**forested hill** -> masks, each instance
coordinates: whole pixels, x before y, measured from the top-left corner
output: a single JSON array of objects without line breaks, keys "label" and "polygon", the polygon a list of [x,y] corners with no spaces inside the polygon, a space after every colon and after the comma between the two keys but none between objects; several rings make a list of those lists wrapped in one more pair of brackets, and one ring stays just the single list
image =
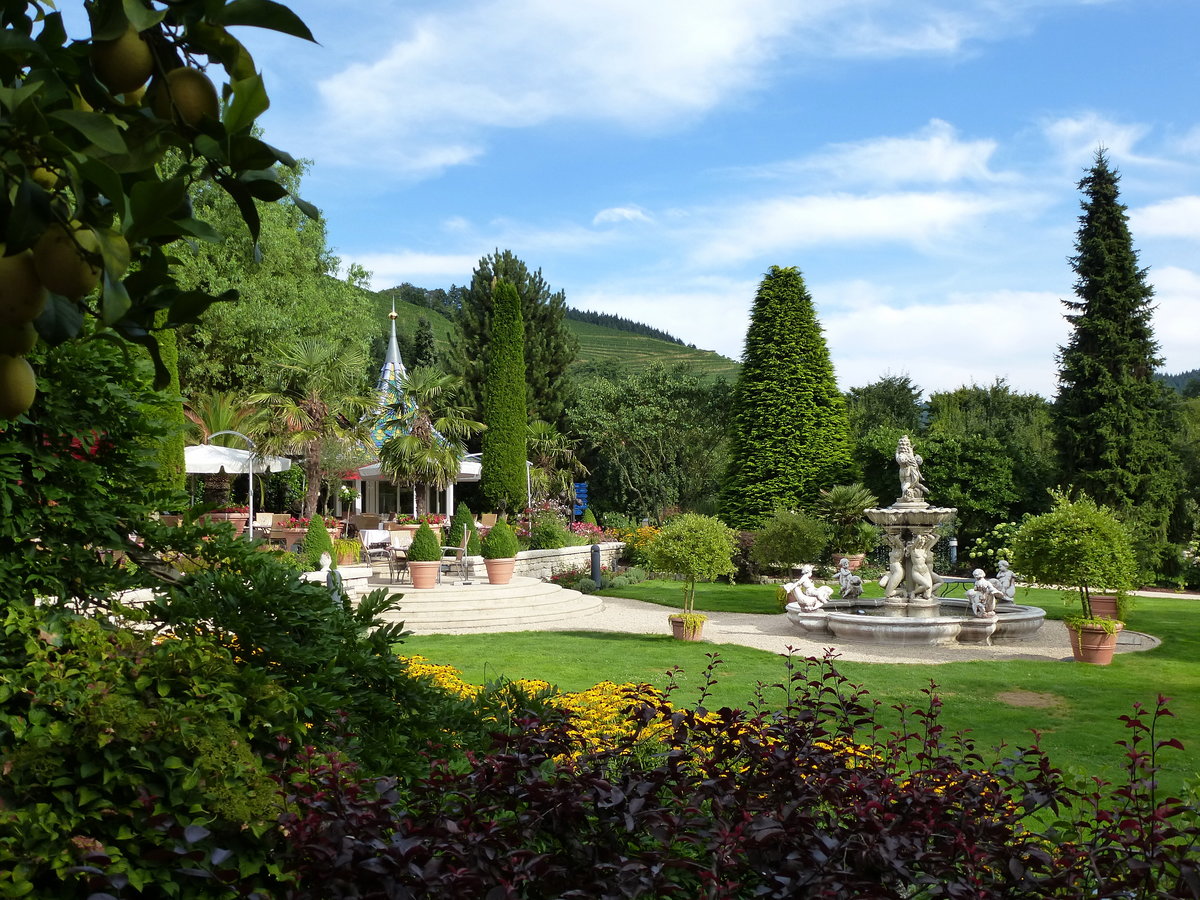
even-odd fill
[{"label": "forested hill", "polygon": [[[676,344],[684,345],[683,341],[666,332],[643,323],[633,321],[617,315],[584,310],[580,310],[568,307],[566,311],[566,316],[569,320],[597,325],[616,330],[654,338]],[[694,349],[695,345],[689,345]]]},{"label": "forested hill", "polygon": [[[731,382],[739,370],[739,363],[715,352],[685,345],[676,338],[645,325],[605,314],[585,313],[590,316],[618,319],[630,326],[623,328],[582,320],[568,309],[568,325],[581,344],[573,370],[584,372],[611,365],[630,370],[640,370],[655,362],[671,365],[685,362],[697,376],[705,379],[723,377]],[[458,288],[447,291],[429,291],[405,285],[375,293],[381,323],[379,336],[371,348],[375,366],[381,363],[386,345],[387,316],[394,298],[396,303],[398,338],[402,355],[407,359],[410,354],[412,337],[421,318],[430,322],[439,351],[448,352],[450,339],[458,333],[449,304],[453,304]]]},{"label": "forested hill", "polygon": [[1177,374],[1170,374],[1160,373],[1156,377],[1163,382],[1176,391],[1182,393],[1191,394],[1197,389],[1194,387],[1189,391],[1189,384],[1193,382],[1200,384],[1200,369],[1193,369]]}]

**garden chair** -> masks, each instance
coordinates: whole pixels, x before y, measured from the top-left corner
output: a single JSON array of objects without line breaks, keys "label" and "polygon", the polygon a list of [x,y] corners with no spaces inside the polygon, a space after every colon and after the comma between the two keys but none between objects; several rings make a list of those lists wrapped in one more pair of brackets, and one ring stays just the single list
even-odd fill
[{"label": "garden chair", "polygon": [[398,575],[403,582],[403,574],[408,571],[408,560],[407,553],[414,534],[410,531],[388,531],[390,539],[388,560],[390,578],[394,582]]},{"label": "garden chair", "polygon": [[389,533],[382,529],[360,529],[358,534],[364,557],[369,563],[373,564],[377,561],[388,562],[390,570],[392,553],[390,544]]},{"label": "garden chair", "polygon": [[466,557],[470,534],[470,527],[464,527],[461,543],[457,546],[441,546],[442,553],[441,566],[439,570],[439,579],[442,572],[448,572],[457,565],[464,581],[468,576]]}]

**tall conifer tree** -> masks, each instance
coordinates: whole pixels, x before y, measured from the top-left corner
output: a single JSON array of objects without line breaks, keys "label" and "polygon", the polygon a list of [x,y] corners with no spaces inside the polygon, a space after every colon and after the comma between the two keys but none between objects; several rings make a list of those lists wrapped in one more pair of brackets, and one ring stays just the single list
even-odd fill
[{"label": "tall conifer tree", "polygon": [[452,367],[462,374],[465,384],[465,400],[482,410],[484,383],[491,353],[495,311],[494,285],[500,280],[510,282],[519,297],[525,329],[524,356],[526,371],[526,405],[532,421],[539,419],[562,427],[567,387],[566,372],[578,352],[578,343],[566,321],[565,293],[551,290],[539,270],[531,272],[523,261],[508,250],[498,251],[481,259],[472,276],[471,284],[462,295],[462,305],[457,317],[462,339],[452,341]]},{"label": "tall conifer tree", "polygon": [[722,495],[722,515],[729,524],[744,528],[756,528],[779,506],[791,508],[811,505],[822,488],[853,481],[852,442],[844,399],[839,392],[824,337],[800,272],[795,267],[772,267],[760,286],[754,304],[740,372],[734,394],[729,467]]},{"label": "tall conifer tree", "polygon": [[1127,222],[1126,207],[1118,201],[1118,175],[1100,150],[1094,164],[1078,185],[1084,195],[1075,255],[1069,259],[1077,278],[1074,288],[1077,300],[1064,301],[1072,330],[1067,346],[1059,354],[1059,387],[1053,410],[1057,447],[1065,481],[1118,511],[1135,528],[1143,565],[1155,565],[1154,545],[1162,546],[1169,536],[1169,523],[1181,483],[1179,465],[1170,446],[1172,410],[1164,391],[1152,376],[1161,360],[1152,327],[1152,290],[1140,265]]},{"label": "tall conifer tree", "polygon": [[493,508],[515,513],[525,507],[527,493],[526,472],[527,415],[526,402],[525,332],[520,298],[514,285],[506,281],[498,281],[491,292],[494,299],[491,321],[491,339],[483,389],[483,416],[486,427],[482,440],[481,490],[487,503]]}]

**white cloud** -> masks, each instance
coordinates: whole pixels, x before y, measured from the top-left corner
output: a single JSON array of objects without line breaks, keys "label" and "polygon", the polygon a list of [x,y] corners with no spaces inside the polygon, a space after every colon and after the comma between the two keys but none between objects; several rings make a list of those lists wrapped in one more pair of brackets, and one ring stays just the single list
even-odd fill
[{"label": "white cloud", "polygon": [[1166,372],[1176,373],[1200,367],[1200,330],[1195,326],[1200,317],[1200,272],[1173,266],[1152,268],[1148,278],[1155,288],[1154,304],[1157,306],[1154,317],[1155,334],[1160,344]]},{"label": "white cloud", "polygon": [[816,173],[823,182],[888,187],[904,184],[946,184],[962,181],[995,182],[1012,178],[990,170],[989,163],[998,143],[991,139],[963,141],[954,126],[940,119],[932,119],[926,126],[910,135],[881,137],[855,142],[831,144],[809,157],[746,170],[751,176],[786,177]]},{"label": "white cloud", "polygon": [[592,225],[609,224],[630,221],[650,222],[650,217],[640,207],[634,206],[610,207],[600,211],[592,219]]},{"label": "white cloud", "polygon": [[428,254],[409,251],[400,251],[389,253],[347,254],[343,261],[344,265],[354,261],[372,273],[371,286],[376,291],[406,282],[417,283],[424,278],[431,285],[438,282],[450,283],[456,281],[460,283],[468,279],[479,259],[477,255]]},{"label": "white cloud", "polygon": [[1138,237],[1177,237],[1200,241],[1200,196],[1193,195],[1173,198],[1129,212],[1131,229]]},{"label": "white cloud", "polygon": [[941,240],[960,237],[964,230],[1006,205],[1006,201],[981,195],[945,192],[908,192],[862,196],[843,194],[771,198],[709,215],[714,225],[703,226],[706,233],[693,254],[694,263],[713,265],[737,262],[807,246],[858,243],[903,243],[927,250]]},{"label": "white cloud", "polygon": [[1067,329],[1058,296],[1047,292],[1002,290],[973,293],[952,293],[910,304],[888,287],[864,281],[810,285],[842,390],[869,384],[890,372],[905,372],[927,393],[950,390],[966,384],[988,385],[1003,377],[1015,389],[1051,397],[1055,389],[1055,358],[1058,346],[1066,341]]},{"label": "white cloud", "polygon": [[1066,117],[1042,122],[1042,126],[1045,136],[1055,149],[1063,162],[1078,167],[1086,167],[1090,165],[1098,149],[1103,148],[1114,161],[1132,161],[1145,159],[1134,152],[1134,147],[1150,130],[1144,124],[1123,124],[1113,121],[1093,112],[1089,112],[1073,117]]}]

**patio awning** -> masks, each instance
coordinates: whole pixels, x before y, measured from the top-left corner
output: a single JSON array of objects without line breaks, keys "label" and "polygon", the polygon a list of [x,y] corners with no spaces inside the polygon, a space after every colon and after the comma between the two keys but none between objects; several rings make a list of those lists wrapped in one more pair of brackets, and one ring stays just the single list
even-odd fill
[{"label": "patio awning", "polygon": [[[480,481],[481,463],[476,453],[465,457],[460,461],[458,477],[454,480],[458,483],[476,482]],[[377,479],[381,477],[381,466],[379,462],[358,468],[358,474],[364,479]]]},{"label": "patio awning", "polygon": [[285,457],[271,456],[254,456],[249,450],[208,444],[185,447],[185,471],[189,474],[211,474],[221,472],[228,474],[245,474],[251,471],[251,459],[254,473],[285,471],[291,467],[291,460]]}]

